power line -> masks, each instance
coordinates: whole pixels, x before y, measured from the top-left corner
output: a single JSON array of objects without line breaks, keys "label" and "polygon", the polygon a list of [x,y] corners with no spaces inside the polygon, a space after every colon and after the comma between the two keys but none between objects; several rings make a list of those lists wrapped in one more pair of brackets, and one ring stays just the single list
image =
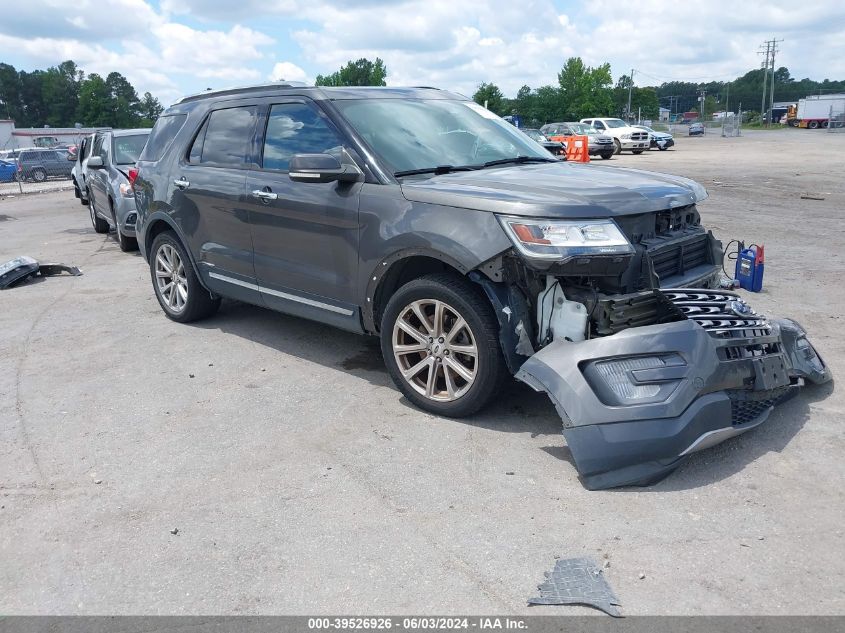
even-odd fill
[{"label": "power line", "polygon": [[[771,40],[766,40],[758,49],[758,54],[762,55],[765,51],[765,61],[761,63],[761,67],[764,71],[763,80],[763,86],[761,104],[761,116],[767,126],[770,124],[773,105],[774,88],[775,76],[775,57],[778,50],[778,43],[782,42],[782,39],[778,40],[773,37]],[[769,88],[769,105],[768,110],[766,107],[767,87]],[[771,81],[769,86],[767,86],[769,74],[771,75]]]}]

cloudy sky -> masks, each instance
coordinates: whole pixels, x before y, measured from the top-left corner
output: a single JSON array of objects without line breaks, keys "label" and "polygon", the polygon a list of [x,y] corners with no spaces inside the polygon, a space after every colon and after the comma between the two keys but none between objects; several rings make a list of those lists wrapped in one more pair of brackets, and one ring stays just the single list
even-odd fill
[{"label": "cloudy sky", "polygon": [[281,78],[313,82],[315,75],[330,73],[350,59],[379,56],[387,62],[390,85],[433,85],[470,95],[481,81],[494,81],[510,96],[524,83],[533,87],[556,82],[556,74],[568,56],[580,56],[592,65],[610,61],[614,78],[635,68],[637,85],[651,85],[670,79],[694,81],[729,79],[759,65],[758,45],[772,36],[783,39],[777,65],[787,66],[795,77],[845,79],[845,4],[840,0],[813,0],[801,3],[772,0],[681,3],[656,0],[589,0],[581,3],[558,0],[108,0],[13,0],[0,19],[0,60],[26,70],[46,67],[73,58],[87,73],[118,71],[127,76],[140,92],[150,91],[167,105],[183,93]]}]

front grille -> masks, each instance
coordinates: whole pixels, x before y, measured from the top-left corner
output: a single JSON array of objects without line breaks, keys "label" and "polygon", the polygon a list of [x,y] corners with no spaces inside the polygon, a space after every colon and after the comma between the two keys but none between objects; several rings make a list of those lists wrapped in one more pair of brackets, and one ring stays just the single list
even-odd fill
[{"label": "front grille", "polygon": [[644,141],[648,139],[648,133],[644,132],[636,132],[631,134],[631,136],[632,140],[639,141]]},{"label": "front grille", "polygon": [[700,289],[675,289],[664,291],[665,296],[688,318],[696,321],[713,336],[720,338],[752,338],[769,335],[772,329],[764,315],[757,314],[738,294],[729,291]]},{"label": "front grille", "polygon": [[731,402],[731,422],[733,426],[739,426],[753,422],[764,413],[784,399],[792,390],[791,385],[765,391],[746,392],[742,391],[728,391]]},{"label": "front grille", "polygon": [[605,144],[609,145],[613,143],[612,139],[606,138],[595,139],[595,143],[600,144]]},{"label": "front grille", "polygon": [[[677,241],[673,241],[668,244],[653,246],[647,250],[652,261],[655,272],[662,281],[676,275],[682,275],[695,268],[709,263],[710,253],[708,234],[698,234],[688,239]],[[660,244],[659,239],[645,241],[647,243]]]}]

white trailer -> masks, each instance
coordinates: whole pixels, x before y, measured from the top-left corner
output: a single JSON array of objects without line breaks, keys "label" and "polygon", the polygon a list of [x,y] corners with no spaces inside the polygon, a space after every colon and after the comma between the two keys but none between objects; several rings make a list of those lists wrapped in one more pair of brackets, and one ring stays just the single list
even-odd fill
[{"label": "white trailer", "polygon": [[845,94],[829,94],[827,95],[813,95],[799,100],[797,111],[797,126],[813,129],[827,126],[832,111],[834,116],[841,116],[845,109]]}]

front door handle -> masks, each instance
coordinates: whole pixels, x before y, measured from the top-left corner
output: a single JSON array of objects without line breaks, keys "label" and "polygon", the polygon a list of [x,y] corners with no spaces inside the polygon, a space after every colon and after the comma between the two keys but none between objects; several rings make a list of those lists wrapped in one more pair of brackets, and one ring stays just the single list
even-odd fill
[{"label": "front door handle", "polygon": [[260,199],[264,201],[278,200],[278,194],[270,192],[261,190],[254,190],[250,193],[255,197]]},{"label": "front door handle", "polygon": [[180,177],[180,178],[173,180],[173,184],[180,189],[184,189],[188,187],[190,185],[189,181],[185,179]]}]

